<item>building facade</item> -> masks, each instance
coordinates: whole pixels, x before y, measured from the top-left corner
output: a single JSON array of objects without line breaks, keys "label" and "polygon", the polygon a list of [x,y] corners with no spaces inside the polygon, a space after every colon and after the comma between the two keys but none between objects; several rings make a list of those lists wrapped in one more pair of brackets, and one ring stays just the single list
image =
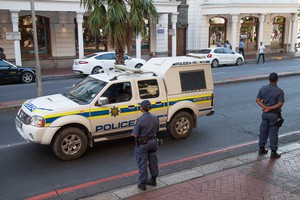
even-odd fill
[{"label": "building facade", "polygon": [[[127,50],[129,54],[135,57],[147,57],[150,52],[154,52],[159,56],[179,56],[191,52],[195,52],[203,48],[212,47],[219,43],[223,44],[227,39],[231,44],[233,50],[237,50],[240,39],[245,42],[245,54],[255,54],[260,40],[264,43],[268,52],[294,52],[298,29],[298,12],[299,4],[298,0],[224,0],[153,0],[159,14],[158,21],[148,21],[149,29],[148,34],[145,38],[138,37],[133,40],[131,45]],[[109,46],[105,36],[101,31],[97,34],[91,33],[85,25],[88,14],[80,5],[80,0],[34,0],[34,6],[36,17],[40,62],[43,68],[72,67],[72,59],[100,50],[113,50]],[[33,35],[30,0],[0,0],[0,27],[4,30],[0,46],[4,48],[8,60],[20,65],[30,65],[35,66],[35,61],[33,43]],[[20,32],[21,39],[13,39],[6,37],[7,33]]]}]

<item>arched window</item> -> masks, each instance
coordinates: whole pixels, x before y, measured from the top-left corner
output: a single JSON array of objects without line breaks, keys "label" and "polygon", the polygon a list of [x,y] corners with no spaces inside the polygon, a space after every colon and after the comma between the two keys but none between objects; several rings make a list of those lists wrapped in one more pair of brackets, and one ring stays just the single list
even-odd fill
[{"label": "arched window", "polygon": [[248,16],[250,17],[245,17],[240,20],[241,25],[240,34],[240,39],[242,39],[244,41],[246,50],[256,50],[257,48],[258,43],[257,39],[258,35],[258,18],[256,17]]},{"label": "arched window", "polygon": [[221,17],[214,17],[209,20],[210,25],[209,30],[209,46],[212,47],[217,46],[217,43],[220,43],[222,46],[224,43],[225,40],[226,42],[226,19]]},{"label": "arched window", "polygon": [[[23,57],[34,57],[35,53],[33,40],[33,35],[32,20],[31,16],[24,16],[19,18],[19,27],[21,34],[21,39],[20,43],[21,47],[21,53]],[[36,16],[37,35],[38,41],[38,45],[39,55],[43,57],[46,57],[51,56],[51,51],[50,34],[50,30],[49,26],[50,22],[49,18],[41,16]]]},{"label": "arched window", "polygon": [[283,42],[285,26],[285,18],[280,16],[278,16],[274,17],[274,18],[272,30],[271,37],[271,49],[275,49],[282,48],[283,46]]}]

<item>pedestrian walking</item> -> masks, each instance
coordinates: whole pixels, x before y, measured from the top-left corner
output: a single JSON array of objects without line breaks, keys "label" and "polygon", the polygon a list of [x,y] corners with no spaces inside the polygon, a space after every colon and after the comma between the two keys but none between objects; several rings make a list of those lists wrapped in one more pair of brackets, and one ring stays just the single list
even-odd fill
[{"label": "pedestrian walking", "polygon": [[[137,121],[132,133],[135,138],[136,143],[135,148],[135,152],[136,160],[139,170],[139,181],[138,188],[142,190],[147,190],[146,185],[150,185],[155,186],[157,185],[156,180],[158,173],[158,159],[156,153],[158,149],[158,143],[156,138],[156,134],[159,129],[159,120],[157,116],[148,112],[151,108],[151,104],[149,100],[144,100],[140,105],[141,111],[143,114]],[[148,176],[147,166],[148,166],[151,176],[148,180]]]},{"label": "pedestrian walking", "polygon": [[0,60],[6,60],[6,56],[4,52],[4,50],[1,46],[0,49]]},{"label": "pedestrian walking", "polygon": [[261,56],[263,59],[263,63],[265,63],[265,45],[264,47],[263,42],[260,42],[260,44],[258,48],[258,55],[257,64],[259,64],[260,58]]},{"label": "pedestrian walking", "polygon": [[278,75],[275,73],[270,73],[269,78],[270,84],[261,87],[257,95],[256,101],[259,106],[262,107],[262,121],[260,126],[259,141],[258,146],[259,144],[259,155],[263,155],[269,153],[265,148],[268,138],[269,138],[271,153],[270,159],[276,159],[282,157],[277,153],[278,145],[278,132],[283,122],[283,119],[281,115],[281,108],[285,102],[283,90],[277,86],[278,79]]},{"label": "pedestrian walking", "polygon": [[241,38],[239,45],[239,53],[243,55],[244,60],[245,60],[244,51],[244,43],[242,39]]}]

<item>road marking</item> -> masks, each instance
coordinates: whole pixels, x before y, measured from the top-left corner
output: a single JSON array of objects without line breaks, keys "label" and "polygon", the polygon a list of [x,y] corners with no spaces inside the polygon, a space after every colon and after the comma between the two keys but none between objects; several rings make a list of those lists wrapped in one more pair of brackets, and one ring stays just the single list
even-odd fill
[{"label": "road marking", "polygon": [[217,73],[213,73],[213,75],[219,74],[223,74],[227,72],[215,72]]},{"label": "road marking", "polygon": [[0,150],[8,148],[22,145],[27,144],[29,143],[27,142],[18,142],[20,143],[16,143],[4,145],[0,145]]},{"label": "road marking", "polygon": [[255,70],[261,70],[272,69],[272,67],[266,67],[264,68],[259,68]]},{"label": "road marking", "polygon": [[[70,192],[73,192],[77,190],[82,189],[93,186],[97,184],[106,182],[114,180],[117,180],[131,176],[137,175],[138,174],[138,170],[135,170],[121,174],[116,175],[109,177],[104,178],[93,181],[88,182],[81,184],[60,189],[46,193],[35,196],[25,199],[26,200],[41,200],[50,198],[61,195],[62,194]],[[257,144],[259,140],[255,140],[250,142],[238,145],[225,148],[213,151],[200,154],[198,154],[184,158],[172,161],[160,164],[159,167],[160,169],[164,167],[193,160],[207,156],[210,156],[214,154],[227,152],[228,151],[236,149],[250,145]],[[279,136],[279,138],[283,138],[282,137],[300,133],[300,131],[295,131],[287,133],[286,133]]]}]

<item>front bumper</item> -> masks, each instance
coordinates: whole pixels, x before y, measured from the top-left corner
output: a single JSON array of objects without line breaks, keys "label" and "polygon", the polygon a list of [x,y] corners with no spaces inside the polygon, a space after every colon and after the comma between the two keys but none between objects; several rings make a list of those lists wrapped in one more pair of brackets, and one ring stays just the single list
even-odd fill
[{"label": "front bumper", "polygon": [[51,141],[54,135],[59,128],[60,127],[37,127],[30,125],[25,124],[21,122],[17,117],[15,120],[15,122],[16,128],[19,133],[26,141],[43,144],[47,145],[51,144]]}]

